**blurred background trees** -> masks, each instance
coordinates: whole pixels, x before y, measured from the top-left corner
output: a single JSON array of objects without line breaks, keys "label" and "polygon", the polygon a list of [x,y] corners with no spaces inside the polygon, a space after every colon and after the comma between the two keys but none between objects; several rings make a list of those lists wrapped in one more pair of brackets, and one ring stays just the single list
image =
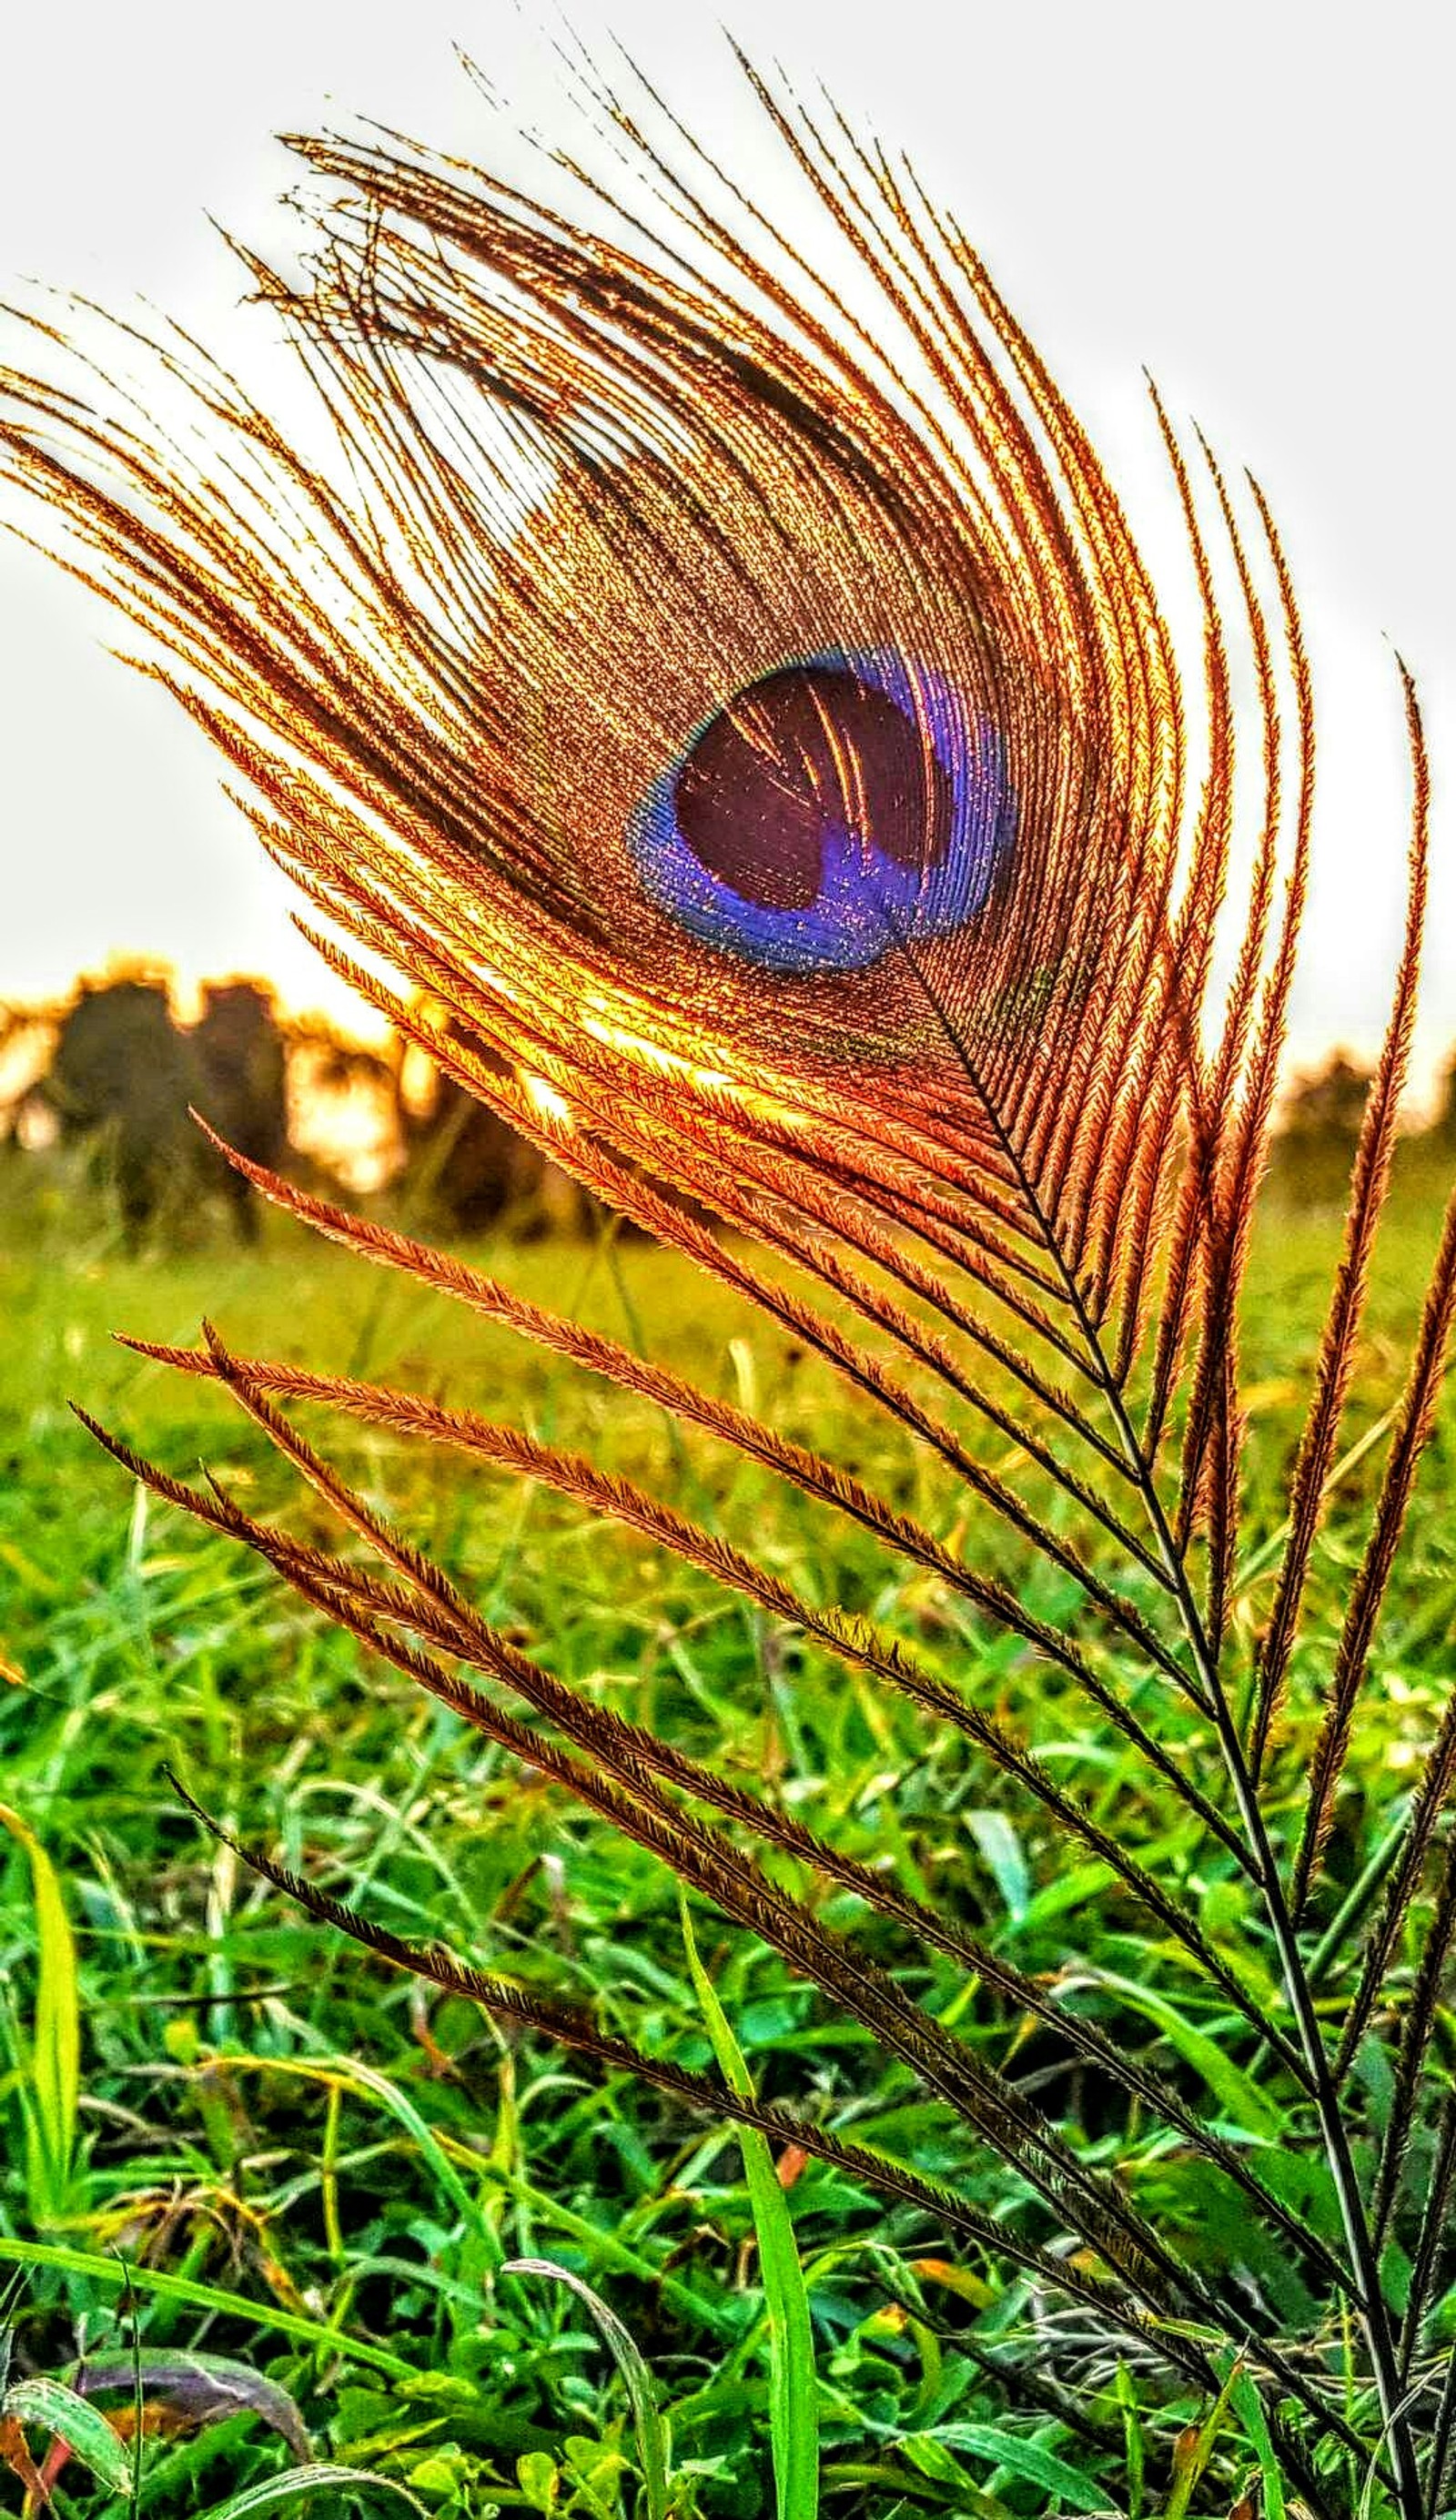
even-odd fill
[{"label": "blurred background trees", "polygon": [[1371,1080],[1369,1069],[1338,1050],[1317,1070],[1295,1077],[1283,1100],[1272,1166],[1276,1182],[1301,1205],[1318,1208],[1342,1207]]},{"label": "blurred background trees", "polygon": [[180,1012],[165,973],[139,966],[82,981],[68,1001],[45,1007],[0,1009],[0,1139],[8,1147],[0,1192],[31,1191],[40,1172],[59,1197],[85,1199],[134,1249],[227,1225],[245,1240],[258,1233],[257,1195],[208,1143],[190,1115],[195,1108],[231,1145],[254,1162],[327,1189],[381,1195],[413,1223],[467,1235],[503,1223],[521,1234],[586,1231],[593,1206],[568,1178],[426,1058],[392,1034],[374,1044],[350,1040],[316,1018],[291,1016],[258,979],[237,977],[207,984],[190,1017]]},{"label": "blurred background trees", "polygon": [[[269,992],[257,981],[244,979],[208,984],[204,991],[202,1014],[194,1028],[177,1036],[193,1051],[199,1086],[193,1101],[222,1137],[247,1158],[271,1169],[281,1168],[289,1153],[288,1053],[284,1031]],[[255,1239],[257,1231],[255,1194],[240,1174],[223,1164],[222,1179],[238,1231],[244,1239]],[[216,1152],[202,1143],[216,1166]]]},{"label": "blurred background trees", "polygon": [[[432,1061],[392,1033],[366,1043],[280,1008],[264,981],[239,976],[209,983],[184,1012],[164,971],[134,966],[82,981],[62,1004],[0,1009],[0,1199],[33,1195],[39,1182],[57,1202],[78,1201],[135,1250],[228,1229],[247,1241],[258,1234],[259,1201],[192,1122],[192,1108],[250,1159],[325,1191],[376,1200],[413,1230],[460,1239],[498,1230],[519,1238],[591,1233],[601,1213],[578,1187]],[[1370,1079],[1367,1068],[1339,1050],[1314,1071],[1295,1077],[1285,1095],[1272,1164],[1276,1193],[1302,1210],[1342,1210]],[[1425,1144],[1456,1145],[1456,1056],[1442,1074]]]}]

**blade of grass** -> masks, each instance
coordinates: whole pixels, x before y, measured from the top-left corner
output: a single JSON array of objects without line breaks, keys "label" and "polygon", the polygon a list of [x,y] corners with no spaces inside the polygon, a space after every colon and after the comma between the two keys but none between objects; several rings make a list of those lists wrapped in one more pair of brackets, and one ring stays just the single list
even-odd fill
[{"label": "blade of grass", "polygon": [[1264,2520],[1286,2520],[1286,2505],[1280,2465],[1273,2449],[1266,2419],[1258,2392],[1247,2371],[1239,2367],[1232,2376],[1230,2405],[1252,2444],[1259,2462]]},{"label": "blade of grass", "polygon": [[299,2499],[324,2487],[348,2487],[392,2496],[426,2520],[426,2507],[399,2483],[365,2471],[330,2463],[319,2463],[263,2480],[203,2514],[200,2520],[249,2520],[249,2515],[287,2500]]},{"label": "blade of grass", "polygon": [[1127,2520],[1143,2520],[1145,2503],[1146,2449],[1135,2385],[1126,2363],[1119,2360],[1114,2392],[1122,2419],[1129,2500]]},{"label": "blade of grass", "polygon": [[1109,2501],[1106,2488],[1074,2468],[1036,2440],[998,2425],[957,2421],[944,2424],[923,2438],[985,2462],[993,2469],[1035,2484],[1052,2499],[1053,2505],[1080,2515],[1116,2513]]},{"label": "blade of grass", "polygon": [[279,2434],[301,2464],[311,2460],[313,2453],[298,2405],[288,2391],[242,2361],[208,2352],[145,2348],[137,2344],[128,2355],[90,2359],[65,2373],[66,2383],[86,2399],[123,2389],[168,2408],[192,2424],[213,2424],[240,2409],[247,2409]]},{"label": "blade of grass", "polygon": [[330,2054],[303,2058],[260,2057],[225,2049],[207,2061],[212,2069],[230,2072],[262,2072],[314,2082],[331,2090],[349,2089],[373,2098],[397,2122],[413,2141],[439,2187],[471,2234],[489,2245],[493,2240],[478,2198],[464,2182],[437,2137],[406,2092],[385,2074],[358,2059]]},{"label": "blade of grass", "polygon": [[415,2382],[422,2376],[418,2366],[377,2345],[351,2336],[338,2327],[285,2310],[269,2301],[247,2298],[223,2288],[148,2266],[59,2244],[29,2242],[0,2234],[0,2263],[42,2266],[57,2272],[86,2276],[111,2293],[126,2286],[282,2334],[316,2351],[341,2356],[400,2381]]},{"label": "blade of grass", "polygon": [[[818,2397],[808,2299],[790,2212],[765,2137],[757,2129],[740,2127],[738,2132],[757,2241],[768,2321],[770,2429],[778,2520],[817,2520],[819,2500]],[[719,2069],[736,2096],[753,2097],[753,2082],[700,1957],[686,1901],[679,1893],[679,1907],[688,1964]]]},{"label": "blade of grass", "polygon": [[588,2251],[605,2266],[660,2289],[664,2299],[680,2306],[692,2318],[713,2325],[728,2340],[739,2335],[739,2324],[730,2312],[721,2315],[709,2296],[692,2288],[610,2231],[602,2229],[498,2161],[476,2154],[432,2129],[399,2087],[358,2060],[327,2055],[314,2059],[261,2057],[228,2049],[210,2061],[231,2073],[251,2072],[311,2080],[332,2091],[353,2089],[376,2098],[416,2141],[425,2160],[471,2229],[493,2254],[501,2246],[484,2221],[482,2210],[452,2168],[452,2157],[468,2164],[478,2179],[528,2205],[534,2215]]},{"label": "blade of grass", "polygon": [[131,2497],[132,2461],[121,2440],[102,2412],[61,2381],[43,2375],[18,2381],[7,2390],[0,2406],[0,2413],[21,2424],[35,2424],[63,2442],[110,2491]]},{"label": "blade of grass", "polygon": [[1115,1990],[1125,2003],[1159,2028],[1187,2065],[1200,2075],[1218,2102],[1224,2116],[1250,2136],[1276,2140],[1282,2131],[1278,2107],[1256,2083],[1228,2058],[1220,2045],[1189,2020],[1168,1998],[1113,1971],[1099,1968],[1086,1972],[1090,1980]]},{"label": "blade of grass", "polygon": [[41,2227],[61,2221],[67,2210],[74,2148],[79,2080],[79,2005],[75,1945],[57,1873],[43,1846],[23,1819],[9,1807],[0,1804],[0,1823],[25,1852],[30,1869],[35,1917],[38,1975],[34,2017],[23,2102],[26,2141],[28,2193],[32,2214]]},{"label": "blade of grass", "polygon": [[1201,2425],[1191,2427],[1182,2435],[1174,2452],[1174,2478],[1165,2512],[1165,2520],[1184,2520],[1194,2492],[1206,2470],[1243,2366],[1235,2361],[1210,2410]]},{"label": "blade of grass", "polygon": [[508,2261],[501,2269],[502,2274],[544,2277],[562,2283],[584,2305],[600,2330],[620,2371],[632,2410],[647,2499],[648,2520],[670,2520],[669,2461],[670,2444],[667,2423],[659,2407],[651,2374],[631,2333],[604,2300],[576,2274],[548,2259],[524,2258]]}]

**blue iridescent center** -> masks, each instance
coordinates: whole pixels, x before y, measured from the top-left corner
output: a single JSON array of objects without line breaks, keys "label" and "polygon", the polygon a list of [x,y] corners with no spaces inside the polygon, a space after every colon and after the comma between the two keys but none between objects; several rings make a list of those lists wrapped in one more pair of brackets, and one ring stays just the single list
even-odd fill
[{"label": "blue iridescent center", "polygon": [[943,675],[908,663],[892,651],[831,652],[782,667],[748,686],[700,729],[682,758],[654,782],[631,820],[627,840],[649,897],[695,937],[767,968],[799,973],[862,968],[899,941],[956,928],[982,907],[1015,827],[1015,800],[997,733]]}]

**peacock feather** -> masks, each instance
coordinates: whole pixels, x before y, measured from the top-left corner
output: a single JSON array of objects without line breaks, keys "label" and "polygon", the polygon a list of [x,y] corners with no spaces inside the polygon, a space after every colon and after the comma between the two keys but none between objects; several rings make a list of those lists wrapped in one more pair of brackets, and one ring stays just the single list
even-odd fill
[{"label": "peacock feather", "polygon": [[[49,323],[4,384],[0,446],[64,561],[138,625],[148,665],[216,742],[265,843],[315,907],[319,949],[412,1042],[610,1205],[758,1311],[848,1386],[845,1427],[887,1419],[914,1439],[923,1507],[684,1372],[524,1300],[481,1270],[236,1161],[291,1214],[698,1429],[715,1460],[742,1455],[943,1590],[971,1637],[1009,1636],[1191,1814],[1245,1888],[1251,1923],[1214,1935],[1190,1885],[1136,1851],[943,1656],[793,1583],[686,1505],[462,1405],[229,1351],[144,1349],[226,1388],[340,1520],[341,1547],[300,1539],[102,1440],[159,1494],[255,1550],[314,1609],[641,1845],[861,2025],[1017,2175],[1005,2213],[795,2108],[735,2093],[467,1958],[411,1945],[255,1850],[261,1870],[388,1961],[828,2162],[1139,2342],[1186,2385],[1217,2393],[1233,2347],[1256,2381],[1284,2470],[1313,2512],[1334,2516],[1368,2465],[1404,2520],[1443,2508],[1456,2383],[1429,2348],[1456,2150],[1456,2102],[1429,2055],[1456,1921],[1456,1700],[1449,1705],[1365,1906],[1329,1948],[1321,1864],[1456,1305],[1456,1204],[1449,1210],[1342,1633],[1318,1677],[1320,1725],[1305,1790],[1281,1772],[1286,1692],[1342,1429],[1411,1041],[1425,884],[1427,783],[1417,699],[1404,683],[1415,783],[1407,928],[1272,1584],[1242,1620],[1240,1308],[1307,880],[1314,708],[1290,574],[1265,499],[1154,407],[1204,620],[1191,687],[1114,482],[978,254],[905,162],[745,68],[835,251],[771,225],[646,88],[594,88],[600,127],[621,153],[620,199],[572,166],[568,209],[388,136],[295,141],[315,184],[317,231],[302,282],[248,260],[255,292],[289,332],[329,425],[327,452],[305,458],[233,380],[176,336],[150,342],[155,405],[112,382],[128,331],[64,356]],[[1330,2220],[1076,2001],[763,1791],[603,1707],[501,1631],[298,1430],[294,1403],[326,1407],[550,1488],[674,1553],[989,1761],[1069,1857],[1095,1859],[1206,1988],[1329,2175]],[[1025,2086],[941,2018],[897,1954],[937,1956],[1012,2017],[1043,2022],[1211,2172],[1320,2301],[1363,2337],[1352,2368],[1289,2335],[1256,2285],[1215,2273]],[[1393,2099],[1367,2128],[1359,2058],[1376,2043]],[[1258,697],[1252,741],[1233,702],[1240,673]]]}]

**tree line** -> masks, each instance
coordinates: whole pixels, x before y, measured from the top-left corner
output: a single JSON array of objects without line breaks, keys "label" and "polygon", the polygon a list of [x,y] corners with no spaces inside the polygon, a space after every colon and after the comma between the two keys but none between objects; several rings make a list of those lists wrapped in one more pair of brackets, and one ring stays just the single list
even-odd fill
[{"label": "tree line", "polygon": [[[246,977],[208,983],[193,1020],[182,1019],[164,974],[135,968],[83,981],[61,1006],[0,1008],[0,1142],[10,1148],[0,1181],[20,1186],[31,1164],[59,1163],[66,1187],[105,1207],[130,1244],[214,1217],[248,1240],[259,1230],[256,1195],[206,1141],[190,1114],[199,1110],[223,1139],[255,1163],[354,1193],[376,1192],[432,1226],[470,1236],[503,1222],[521,1234],[587,1231],[594,1202],[535,1149],[395,1034],[370,1046],[281,1009],[264,983]],[[1363,1112],[1370,1072],[1339,1051],[1316,1071],[1296,1079],[1285,1099],[1273,1163],[1290,1195],[1311,1205],[1340,1203]],[[1445,1071],[1432,1134],[1456,1145],[1456,1058]]]},{"label": "tree line", "polygon": [[380,1193],[438,1226],[470,1235],[507,1218],[521,1234],[585,1229],[590,1202],[541,1154],[395,1034],[374,1045],[352,1041],[318,1019],[289,1015],[258,979],[235,978],[206,984],[194,1019],[183,1020],[165,975],[137,968],[83,981],[60,1006],[0,1008],[0,1139],[8,1143],[7,1179],[19,1194],[36,1170],[48,1169],[68,1192],[104,1206],[129,1244],[224,1220],[243,1240],[257,1236],[257,1196],[195,1125],[194,1111],[250,1161],[329,1189]]}]

